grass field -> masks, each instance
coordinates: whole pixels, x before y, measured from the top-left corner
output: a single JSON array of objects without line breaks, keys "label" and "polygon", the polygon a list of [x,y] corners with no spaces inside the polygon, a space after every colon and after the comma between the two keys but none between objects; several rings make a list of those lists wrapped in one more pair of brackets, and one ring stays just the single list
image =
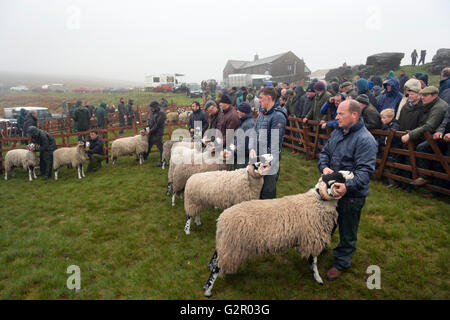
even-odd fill
[{"label": "grass field", "polygon": [[[215,246],[215,222],[221,211],[212,209],[202,214],[202,226],[192,225],[190,237],[184,234],[184,208],[180,200],[173,209],[165,192],[168,171],[153,166],[158,161],[158,153],[152,153],[147,162],[140,167],[133,157],[120,158],[115,168],[105,163],[99,171],[81,180],[76,179],[76,169],[62,168],[59,180],[27,182],[27,172],[17,169],[16,176],[7,181],[0,180],[0,299],[204,299],[202,287],[209,275],[207,265]],[[390,190],[374,179],[361,218],[358,236],[358,248],[353,259],[353,266],[336,281],[320,286],[313,281],[306,262],[293,249],[279,255],[263,257],[245,262],[236,274],[217,280],[213,292],[213,299],[449,299],[449,221],[450,205],[448,199],[422,199],[420,192],[408,193],[398,190]],[[315,184],[319,176],[315,161],[306,161],[303,156],[294,156],[284,149],[278,186],[278,197],[306,191]],[[77,293],[66,288],[67,268],[71,265],[78,265],[81,271],[81,290]],[[370,290],[366,287],[367,269],[371,264],[381,267],[381,290]],[[319,259],[319,272],[324,277],[332,261],[332,251],[328,250]],[[331,249],[337,245],[339,236],[334,234]]]}]

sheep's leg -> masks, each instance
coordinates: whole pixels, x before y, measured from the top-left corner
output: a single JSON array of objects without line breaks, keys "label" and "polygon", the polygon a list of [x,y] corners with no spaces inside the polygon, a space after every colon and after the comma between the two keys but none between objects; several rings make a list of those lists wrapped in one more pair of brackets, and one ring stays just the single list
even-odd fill
[{"label": "sheep's leg", "polygon": [[184,191],[180,193],[179,198],[181,200],[183,200],[184,195]]},{"label": "sheep's leg", "polygon": [[214,267],[218,266],[217,265],[217,251],[216,249],[209,263],[208,264],[208,269],[211,271],[213,271]]},{"label": "sheep's leg", "polygon": [[207,282],[206,283],[203,288],[205,297],[211,297],[212,295],[211,291],[220,271],[220,270],[219,266],[216,265],[210,275]]},{"label": "sheep's leg", "polygon": [[162,163],[162,167],[161,167],[163,171],[165,168],[166,160],[163,160]]},{"label": "sheep's leg", "polygon": [[35,171],[35,167],[33,167],[33,175],[34,179],[38,179],[37,178]]},{"label": "sheep's leg", "polygon": [[317,264],[317,257],[310,256],[308,259],[309,264],[309,268],[313,275],[314,280],[320,284],[323,285],[323,281],[318,271]]},{"label": "sheep's leg", "polygon": [[195,216],[195,223],[198,227],[199,226],[201,225],[200,214],[199,214]]},{"label": "sheep's leg", "polygon": [[78,179],[81,179],[81,174],[80,167],[81,166],[77,165]]},{"label": "sheep's leg", "polygon": [[81,170],[83,179],[85,177],[84,168],[83,164],[81,164]]},{"label": "sheep's leg", "polygon": [[28,167],[29,179],[29,181],[33,181],[32,176],[32,172],[30,167]]},{"label": "sheep's leg", "polygon": [[192,217],[188,215],[186,215],[186,221],[184,229],[185,234],[188,235],[190,234],[190,225]]},{"label": "sheep's leg", "polygon": [[142,165],[143,163],[143,155],[141,154],[139,154],[139,164]]},{"label": "sheep's leg", "polygon": [[168,182],[166,190],[166,195],[169,196],[170,194],[172,183],[173,182]]},{"label": "sheep's leg", "polygon": [[174,206],[175,206],[175,198],[177,193],[175,192],[174,191],[172,197],[171,201],[171,205]]},{"label": "sheep's leg", "polygon": [[117,158],[112,157],[112,161],[111,166],[115,166],[117,159]]},{"label": "sheep's leg", "polygon": [[56,169],[55,172],[55,181],[58,180],[58,169]]},{"label": "sheep's leg", "polygon": [[7,180],[8,176],[8,172],[9,171],[5,170],[5,175],[4,179]]}]

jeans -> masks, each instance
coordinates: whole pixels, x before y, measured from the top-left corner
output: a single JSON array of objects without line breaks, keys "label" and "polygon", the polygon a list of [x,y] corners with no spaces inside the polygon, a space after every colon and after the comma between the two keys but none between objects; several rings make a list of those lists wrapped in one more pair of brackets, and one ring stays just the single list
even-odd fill
[{"label": "jeans", "polygon": [[365,198],[346,198],[344,197],[338,201],[338,205],[337,209],[338,213],[338,221],[340,240],[339,244],[333,251],[334,260],[333,261],[333,266],[340,270],[341,270],[351,267],[351,258],[356,249],[357,234],[361,212],[365,202]]}]

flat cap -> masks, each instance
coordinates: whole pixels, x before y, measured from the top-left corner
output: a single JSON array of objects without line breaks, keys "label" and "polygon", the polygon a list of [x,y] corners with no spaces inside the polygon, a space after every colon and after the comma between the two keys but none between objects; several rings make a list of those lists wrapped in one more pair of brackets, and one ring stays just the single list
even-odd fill
[{"label": "flat cap", "polygon": [[421,94],[437,94],[439,91],[437,87],[433,86],[430,86],[426,87],[419,92]]}]

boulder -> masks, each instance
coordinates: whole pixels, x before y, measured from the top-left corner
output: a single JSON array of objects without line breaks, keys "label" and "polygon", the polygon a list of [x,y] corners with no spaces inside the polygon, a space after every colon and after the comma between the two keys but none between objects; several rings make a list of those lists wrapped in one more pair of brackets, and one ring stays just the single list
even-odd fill
[{"label": "boulder", "polygon": [[339,79],[339,81],[349,80],[352,74],[352,68],[349,66],[342,66],[340,67],[335,69],[331,69],[325,76],[325,80],[328,81],[329,81],[335,77]]},{"label": "boulder", "polygon": [[433,57],[429,69],[431,73],[436,75],[441,73],[440,72],[446,67],[450,67],[450,49],[442,48],[437,51],[437,52]]},{"label": "boulder", "polygon": [[395,70],[400,67],[400,63],[403,58],[405,54],[397,52],[384,52],[386,53],[381,53],[373,55],[367,57],[366,66],[372,66],[371,74],[382,74],[391,70]]}]

